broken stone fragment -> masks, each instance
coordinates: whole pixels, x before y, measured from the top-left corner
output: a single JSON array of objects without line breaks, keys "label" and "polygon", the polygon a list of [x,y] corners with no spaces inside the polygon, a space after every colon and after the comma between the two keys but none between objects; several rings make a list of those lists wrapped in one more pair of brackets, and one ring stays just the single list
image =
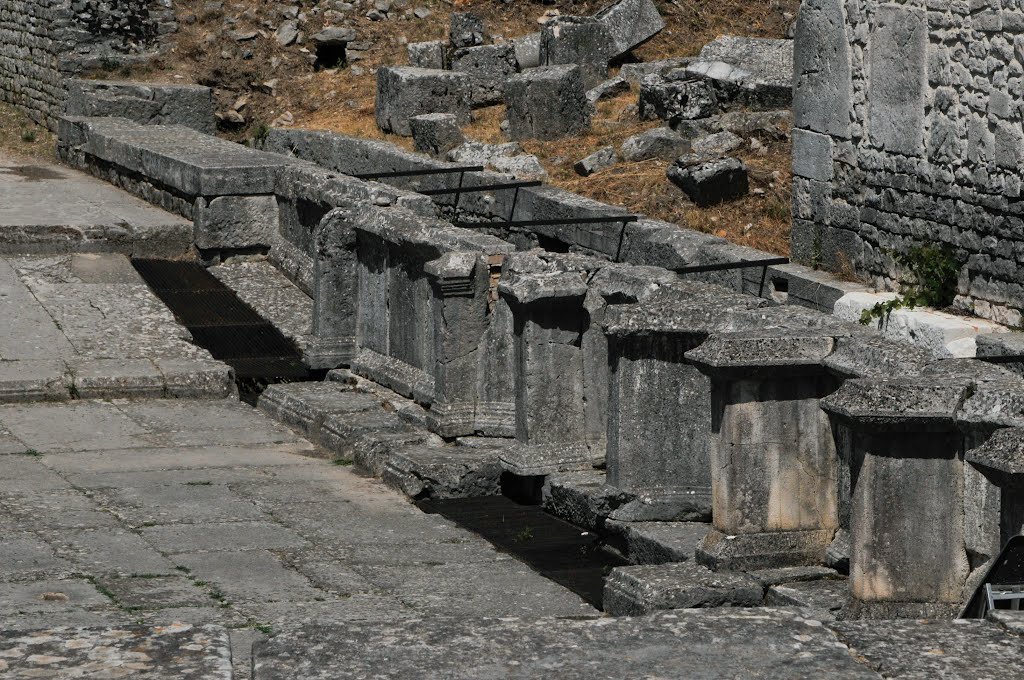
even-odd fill
[{"label": "broken stone fragment", "polygon": [[747,170],[743,162],[734,158],[724,158],[691,165],[675,163],[668,168],[667,177],[686,194],[688,198],[700,207],[705,207],[745,196],[749,190],[749,184]]},{"label": "broken stone fragment", "polygon": [[280,25],[275,33],[275,37],[278,43],[282,46],[289,46],[296,42],[299,34],[298,25],[297,21],[285,21]]},{"label": "broken stone fragment", "polygon": [[620,147],[620,154],[625,161],[635,162],[654,159],[670,161],[678,158],[683,154],[689,153],[691,149],[691,143],[669,128],[659,127],[637,134],[626,139]]},{"label": "broken stone fragment", "polygon": [[343,46],[356,40],[356,33],[354,29],[345,27],[327,27],[311,37],[313,41],[317,46]]},{"label": "broken stone fragment", "polygon": [[520,70],[531,68],[535,68],[541,65],[540,52],[541,36],[540,31],[516,38],[511,41],[514,47],[517,63]]},{"label": "broken stone fragment", "polygon": [[587,92],[587,99],[591,104],[595,104],[599,101],[616,97],[629,91],[630,87],[629,82],[619,76],[605,81]]},{"label": "broken stone fragment", "polygon": [[574,164],[574,169],[577,174],[586,177],[614,165],[618,160],[613,146],[609,146],[603,148],[584,158]]},{"label": "broken stone fragment", "polygon": [[743,145],[743,141],[739,136],[727,131],[720,132],[697,138],[692,141],[692,152],[709,160],[723,156],[739,148]]}]

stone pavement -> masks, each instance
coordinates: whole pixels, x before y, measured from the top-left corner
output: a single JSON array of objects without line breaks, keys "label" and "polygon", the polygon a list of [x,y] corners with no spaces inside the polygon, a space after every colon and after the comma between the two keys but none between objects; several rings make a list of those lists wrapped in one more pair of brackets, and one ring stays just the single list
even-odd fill
[{"label": "stone pavement", "polygon": [[[217,623],[228,628],[239,678],[245,677],[249,662],[247,647],[253,639],[303,623],[336,624],[354,621],[386,621],[419,616],[597,616],[597,612],[570,593],[439,516],[423,514],[401,496],[343,467],[310,456],[313,446],[238,401],[81,401],[64,404],[0,405],[0,619],[8,629]],[[0,638],[0,657],[12,665],[15,658]]]},{"label": "stone pavement", "polygon": [[142,256],[177,255],[189,250],[192,239],[192,226],[188,221],[155,208],[102,181],[61,166],[34,161],[30,164],[0,155],[0,252],[123,252]]}]

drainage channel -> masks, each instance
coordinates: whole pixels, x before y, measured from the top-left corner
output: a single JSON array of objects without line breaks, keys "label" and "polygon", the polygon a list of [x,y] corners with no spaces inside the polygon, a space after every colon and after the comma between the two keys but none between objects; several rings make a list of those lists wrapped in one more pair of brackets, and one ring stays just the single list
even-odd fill
[{"label": "drainage channel", "polygon": [[603,588],[606,575],[612,568],[628,564],[625,560],[602,545],[597,535],[550,515],[540,505],[522,505],[503,495],[462,499],[423,499],[416,504],[425,512],[441,515],[488,540],[498,549],[518,558],[543,576],[567,588],[598,609],[603,611]]},{"label": "drainage channel", "polygon": [[268,384],[322,379],[325,372],[308,370],[291,341],[244,302],[230,289],[198,263],[163,260],[133,259],[132,264],[151,289],[191,333],[194,343],[208,350],[215,359],[225,362],[234,369],[241,399],[252,405]]}]

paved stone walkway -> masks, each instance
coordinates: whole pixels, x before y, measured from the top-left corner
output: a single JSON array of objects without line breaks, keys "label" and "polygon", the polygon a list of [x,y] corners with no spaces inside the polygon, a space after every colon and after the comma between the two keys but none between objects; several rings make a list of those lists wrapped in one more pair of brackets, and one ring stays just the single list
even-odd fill
[{"label": "paved stone walkway", "polygon": [[310,457],[313,446],[237,401],[77,401],[70,404],[0,405],[0,619],[10,628],[216,622],[229,628],[240,678],[249,665],[247,646],[255,638],[305,622],[381,621],[420,615],[500,616],[524,615],[592,616],[598,613],[572,594],[438,516],[423,514],[399,495],[349,469]]}]

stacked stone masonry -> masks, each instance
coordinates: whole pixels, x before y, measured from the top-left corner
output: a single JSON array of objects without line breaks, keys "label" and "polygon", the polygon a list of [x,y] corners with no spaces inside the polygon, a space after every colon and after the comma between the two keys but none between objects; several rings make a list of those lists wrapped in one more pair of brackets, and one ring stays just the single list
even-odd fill
[{"label": "stacked stone masonry", "polygon": [[905,276],[891,255],[926,243],[951,247],[960,265],[957,307],[1013,327],[1021,324],[1024,307],[1024,233],[1019,166],[1024,156],[1020,86],[1022,72],[1021,45],[1024,38],[1024,7],[1016,0],[882,3],[876,0],[811,0],[803,4],[798,23],[795,55],[793,253],[796,260],[833,271],[850,270],[891,289]]},{"label": "stacked stone masonry", "polygon": [[90,69],[115,67],[145,58],[159,49],[161,38],[177,30],[171,0],[0,0],[0,100],[14,105],[38,123],[55,130],[59,115],[64,111],[67,79]]},{"label": "stacked stone masonry", "polygon": [[[747,571],[849,563],[850,616],[945,616],[956,612],[1007,537],[1020,531],[1023,417],[1018,374],[975,360],[940,360],[926,351],[883,339],[872,329],[796,305],[777,305],[769,277],[787,275],[786,290],[823,283],[799,268],[734,270],[685,281],[672,268],[758,259],[764,254],[648,220],[622,225],[539,225],[518,231],[501,224],[510,219],[615,215],[613,208],[546,187],[522,189],[517,198],[489,191],[431,199],[418,191],[459,181],[458,174],[393,178],[395,187],[353,178],[354,174],[451,166],[385,144],[306,131],[272,131],[266,145],[278,154],[245,149],[180,127],[146,126],[126,120],[67,118],[60,127],[62,157],[197,220],[196,238],[212,251],[258,248],[310,298],[318,367],[350,366],[331,375],[338,387],[280,386],[268,393],[266,408],[315,432],[320,446],[359,464],[414,497],[457,496],[474,489],[496,494],[501,470],[524,481],[603,468],[609,521],[712,522],[690,558],[702,566],[680,570],[696,578],[716,580],[706,569]],[[332,391],[367,395],[346,398],[335,413],[317,405]],[[502,180],[501,174],[466,173],[463,187]],[[461,437],[490,436],[490,445],[460,445]],[[477,222],[478,230],[453,225],[452,218]],[[921,537],[919,526],[942,527]],[[647,605],[622,601],[623,611]]]}]

